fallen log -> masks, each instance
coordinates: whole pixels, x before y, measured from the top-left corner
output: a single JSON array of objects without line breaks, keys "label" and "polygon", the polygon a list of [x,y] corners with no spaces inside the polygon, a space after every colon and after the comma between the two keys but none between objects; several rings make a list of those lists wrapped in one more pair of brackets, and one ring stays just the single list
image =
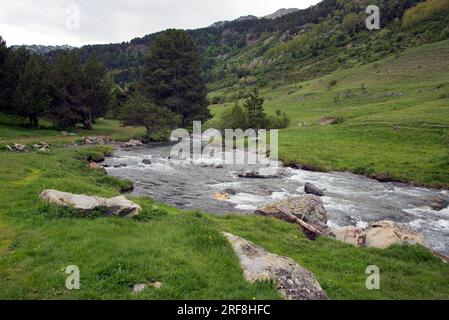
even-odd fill
[{"label": "fallen log", "polygon": [[432,250],[432,255],[442,260],[442,262],[447,263],[449,263],[449,256],[447,256],[439,252],[435,251]]},{"label": "fallen log", "polygon": [[323,228],[318,226],[314,226],[310,224],[307,223],[301,219],[289,212],[285,210],[278,208],[278,210],[282,212],[285,216],[285,221],[299,224],[305,234],[310,240],[314,240],[320,236],[324,236],[331,237],[335,238],[335,234],[327,228]]}]

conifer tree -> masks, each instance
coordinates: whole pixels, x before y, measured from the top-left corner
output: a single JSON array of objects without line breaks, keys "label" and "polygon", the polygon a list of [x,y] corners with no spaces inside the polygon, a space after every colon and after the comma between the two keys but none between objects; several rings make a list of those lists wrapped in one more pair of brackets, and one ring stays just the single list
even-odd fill
[{"label": "conifer tree", "polygon": [[141,90],[144,95],[158,107],[162,109],[165,108],[181,116],[184,128],[191,125],[193,120],[206,121],[211,117],[208,107],[206,96],[206,89],[205,84],[201,76],[201,66],[199,54],[191,38],[186,32],[179,30],[169,30],[162,33],[153,40],[150,49],[149,54],[145,60],[141,83]]},{"label": "conifer tree", "polygon": [[249,127],[253,129],[261,129],[266,128],[267,124],[267,118],[264,109],[263,105],[265,100],[261,97],[259,92],[257,88],[256,88],[250,92],[247,98],[244,103],[244,107],[245,107],[247,111],[248,123]]}]

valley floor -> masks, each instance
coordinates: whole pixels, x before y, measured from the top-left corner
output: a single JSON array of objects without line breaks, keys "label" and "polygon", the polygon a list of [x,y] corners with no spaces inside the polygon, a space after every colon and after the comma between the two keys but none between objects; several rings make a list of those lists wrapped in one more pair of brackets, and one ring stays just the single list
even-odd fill
[{"label": "valley floor", "polygon": [[[276,110],[285,111],[292,121],[291,126],[280,133],[280,157],[286,164],[301,164],[306,168],[323,171],[349,171],[388,181],[394,180],[427,186],[449,188],[449,40],[419,47],[374,63],[337,71],[327,76],[309,81],[284,85],[267,89],[263,93],[266,98],[266,112],[273,115]],[[216,117],[236,102],[233,101],[210,107]],[[240,88],[230,88],[214,92],[210,96],[231,97]]]},{"label": "valley floor", "polygon": [[[385,250],[355,248],[329,239],[320,238],[311,242],[300,233],[295,225],[257,216],[219,216],[183,211],[155,202],[147,198],[132,198],[144,208],[145,213],[141,221],[116,218],[76,219],[42,204],[38,197],[43,189],[56,189],[69,192],[105,196],[118,196],[119,181],[87,168],[86,156],[109,151],[105,147],[79,148],[68,148],[66,144],[74,142],[84,135],[102,134],[125,140],[142,134],[141,129],[119,127],[116,121],[97,121],[94,132],[76,131],[76,136],[64,137],[52,130],[25,130],[15,125],[0,125],[0,145],[16,142],[31,143],[45,141],[51,145],[51,153],[45,154],[36,152],[14,153],[0,149],[0,299],[258,299],[280,299],[272,283],[251,284],[245,281],[234,252],[220,232],[226,231],[248,239],[274,253],[290,257],[314,273],[323,288],[331,299],[449,299],[448,279],[449,265],[432,256],[427,249],[420,247],[395,247]],[[80,269],[81,289],[70,291],[65,288],[65,267],[76,264]],[[367,277],[365,271],[368,265],[378,265],[381,271],[381,290],[367,290],[365,284]],[[162,289],[148,288],[138,295],[132,294],[133,284],[160,281]],[[339,130],[337,126],[320,128],[320,130]],[[429,152],[433,150],[431,145],[422,147]],[[404,159],[412,167],[415,161]],[[438,138],[432,140],[436,146]]]}]

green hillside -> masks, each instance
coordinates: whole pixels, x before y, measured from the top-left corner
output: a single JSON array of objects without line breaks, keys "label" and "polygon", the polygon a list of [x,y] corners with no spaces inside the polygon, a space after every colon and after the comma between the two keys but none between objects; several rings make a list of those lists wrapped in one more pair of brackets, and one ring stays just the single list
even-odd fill
[{"label": "green hillside", "polygon": [[[280,157],[289,164],[301,164],[309,168],[323,170],[347,170],[387,180],[398,180],[433,186],[449,187],[449,41],[443,41],[412,49],[376,62],[337,71],[323,77],[265,90],[267,112],[273,113],[278,109],[284,110],[292,120],[291,127],[280,132]],[[224,103],[211,106],[214,114],[218,115],[234,103]],[[211,97],[224,95],[228,91],[222,90],[211,93]]]}]

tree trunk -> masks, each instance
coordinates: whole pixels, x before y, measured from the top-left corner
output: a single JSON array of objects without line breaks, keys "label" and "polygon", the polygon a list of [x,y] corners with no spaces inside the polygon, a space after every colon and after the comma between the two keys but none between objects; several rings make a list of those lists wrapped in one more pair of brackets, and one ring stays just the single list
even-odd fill
[{"label": "tree trunk", "polygon": [[88,130],[92,130],[92,117],[90,113],[85,113],[83,116],[83,124],[85,129]]},{"label": "tree trunk", "polygon": [[37,117],[33,116],[29,116],[29,122],[31,127],[34,128],[38,128],[38,121]]},{"label": "tree trunk", "polygon": [[149,127],[146,127],[146,133],[144,139],[143,138],[144,143],[148,143],[151,142],[151,131]]}]

